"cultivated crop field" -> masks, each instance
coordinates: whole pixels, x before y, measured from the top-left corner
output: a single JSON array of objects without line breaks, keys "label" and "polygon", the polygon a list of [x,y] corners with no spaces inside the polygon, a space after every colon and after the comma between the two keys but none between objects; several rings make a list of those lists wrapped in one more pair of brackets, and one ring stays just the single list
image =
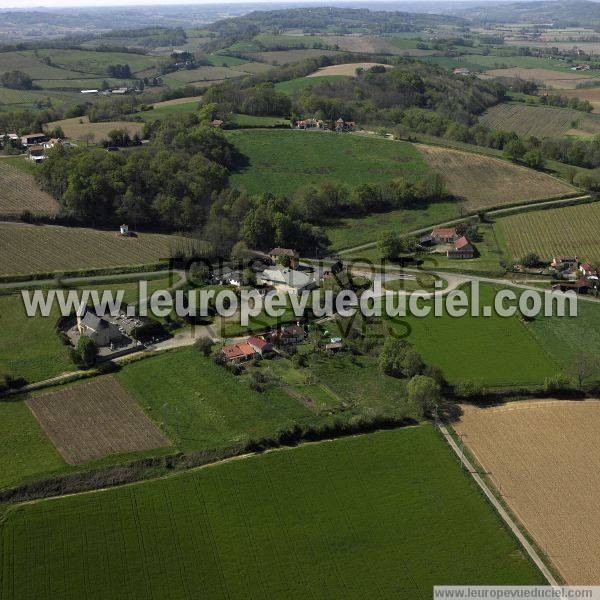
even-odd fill
[{"label": "cultivated crop field", "polygon": [[430,50],[416,50],[417,40],[412,41],[406,40],[407,44],[397,45],[391,40],[387,38],[372,36],[343,36],[322,36],[321,39],[328,45],[332,47],[337,47],[341,50],[362,54],[388,54],[397,55],[422,54],[432,53]]},{"label": "cultivated crop field", "polygon": [[387,140],[326,132],[318,132],[290,130],[227,131],[227,137],[247,159],[247,164],[237,166],[238,170],[233,172],[230,178],[231,185],[247,189],[251,193],[273,192],[290,194],[299,188],[329,180],[339,181],[352,186],[368,181],[376,182],[402,177],[414,181],[427,172],[427,166],[420,154],[412,145],[405,143],[392,143]]},{"label": "cultivated crop field", "polygon": [[548,137],[562,137],[569,134],[584,137],[590,137],[600,132],[600,117],[571,109],[556,108],[537,106],[530,106],[520,103],[514,104],[501,104],[491,107],[480,117],[480,121],[489,128],[504,131],[512,131],[521,136],[535,136],[539,138]]},{"label": "cultivated crop field", "polygon": [[433,584],[543,584],[543,580],[432,427],[423,426],[377,433],[268,453],[145,483],[24,505],[9,511],[1,527],[0,590],[5,600],[91,597],[100,589],[104,597],[159,598],[193,598],[199,591],[207,598],[247,599],[249,589],[266,598],[392,597],[401,600],[431,597]]},{"label": "cultivated crop field", "polygon": [[28,399],[26,403],[48,436],[67,463],[71,465],[78,465],[113,454],[148,450],[168,446],[170,442],[143,412],[131,395],[127,393],[117,380],[110,375]]},{"label": "cultivated crop field", "polygon": [[595,500],[600,493],[600,454],[596,441],[600,435],[600,400],[572,401],[547,399],[513,402],[497,407],[484,408],[468,405],[463,406],[463,415],[454,427],[458,433],[464,435],[465,442],[510,507],[536,542],[548,555],[568,584],[593,585],[600,581],[600,505]]},{"label": "cultivated crop field", "polygon": [[132,138],[135,135],[141,136],[143,128],[143,124],[134,122],[124,121],[98,122],[90,123],[88,116],[82,116],[65,119],[48,123],[45,127],[47,131],[61,126],[66,137],[75,140],[80,140],[85,139],[89,136],[89,142],[99,142],[108,139],[108,134],[115,130],[126,130]]},{"label": "cultivated crop field", "polygon": [[504,217],[498,220],[494,227],[510,259],[518,259],[531,252],[538,254],[542,259],[549,262],[554,255],[574,255],[593,263],[600,263],[600,240],[598,234],[600,227],[600,202],[540,211],[528,212]]},{"label": "cultivated crop field", "polygon": [[[512,78],[517,77],[525,80],[543,83],[550,88],[561,89],[575,89],[578,84],[594,81],[594,79],[581,74],[565,71],[561,72],[543,68],[533,68],[511,67],[512,68],[493,69],[487,71],[480,76],[484,78],[503,77],[507,77]],[[511,56],[510,60],[514,59]]]},{"label": "cultivated crop field", "polygon": [[574,193],[575,189],[568,184],[543,173],[491,157],[441,147],[416,145],[430,167],[444,178],[448,190],[457,197],[463,199],[463,205],[467,211],[473,211],[520,202],[530,202]]},{"label": "cultivated crop field", "polygon": [[19,215],[28,210],[35,215],[53,215],[57,213],[59,208],[57,201],[48,194],[40,189],[32,175],[14,167],[0,158],[0,215]]},{"label": "cultivated crop field", "polygon": [[123,237],[116,232],[48,225],[31,225],[20,223],[0,223],[0,275],[9,275],[36,273],[42,273],[152,264],[169,259],[177,249],[189,248],[192,242],[182,237],[159,234],[139,234],[134,237]]}]

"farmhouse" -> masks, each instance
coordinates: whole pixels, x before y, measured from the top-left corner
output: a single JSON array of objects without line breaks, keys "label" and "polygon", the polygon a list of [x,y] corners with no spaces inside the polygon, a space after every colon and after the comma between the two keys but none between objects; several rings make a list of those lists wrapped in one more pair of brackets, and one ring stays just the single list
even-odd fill
[{"label": "farmhouse", "polygon": [[108,346],[113,342],[120,341],[123,337],[121,332],[115,324],[88,311],[83,318],[78,316],[77,328],[81,335],[89,337],[98,346]]},{"label": "farmhouse", "polygon": [[270,343],[265,340],[264,338],[255,336],[248,337],[247,343],[261,356],[265,353],[271,351],[272,347]]},{"label": "farmhouse", "polygon": [[43,133],[36,133],[34,134],[29,134],[21,137],[21,144],[26,147],[32,145],[36,145],[41,144],[48,141],[49,138]]},{"label": "farmhouse", "polygon": [[564,292],[572,290],[580,294],[586,294],[589,290],[591,286],[587,279],[585,277],[573,282],[563,282],[553,285],[552,288],[554,290],[558,290]]},{"label": "farmhouse", "polygon": [[215,119],[211,121],[211,125],[216,128],[222,128],[224,124],[224,121],[220,119]]},{"label": "farmhouse", "polygon": [[277,345],[282,345],[284,346],[299,343],[305,339],[306,335],[303,328],[299,324],[295,324],[280,329],[271,334],[270,341]]},{"label": "farmhouse", "polygon": [[475,252],[474,248],[466,237],[462,236],[454,242],[454,246],[447,251],[447,257],[451,259],[470,259],[474,258]]},{"label": "farmhouse", "polygon": [[457,233],[455,228],[434,228],[429,236],[434,244],[453,243],[460,237]]},{"label": "farmhouse", "polygon": [[591,279],[598,279],[598,272],[590,263],[586,262],[581,264],[579,268],[584,277]]},{"label": "farmhouse", "polygon": [[292,294],[299,294],[301,291],[309,289],[314,286],[314,282],[309,276],[302,272],[291,269],[287,267],[279,267],[281,268],[265,269],[258,277],[259,282],[274,287],[276,290]]},{"label": "farmhouse", "polygon": [[554,256],[552,261],[550,265],[551,268],[562,271],[578,267],[579,263],[578,257]]},{"label": "farmhouse", "polygon": [[41,145],[31,145],[27,147],[27,158],[35,163],[40,162],[46,158],[45,153],[44,147]]},{"label": "farmhouse", "polygon": [[320,129],[324,130],[328,128],[324,122],[324,121],[312,118],[308,118],[310,119],[300,120],[296,121],[295,126],[299,129]]},{"label": "farmhouse", "polygon": [[346,121],[340,117],[335,123],[335,130],[338,132],[346,132],[353,131],[356,127],[356,123],[352,121]]},{"label": "farmhouse", "polygon": [[221,351],[222,356],[229,362],[236,363],[244,362],[256,358],[262,355],[247,341],[243,342],[224,346]]},{"label": "farmhouse", "polygon": [[466,76],[471,74],[471,72],[468,68],[464,67],[456,67],[452,70],[454,75],[459,75]]},{"label": "farmhouse", "polygon": [[289,258],[289,266],[294,269],[296,269],[298,265],[299,256],[300,256],[298,252],[292,249],[276,247],[269,252],[269,256],[274,263],[282,263],[284,260],[286,263]]}]

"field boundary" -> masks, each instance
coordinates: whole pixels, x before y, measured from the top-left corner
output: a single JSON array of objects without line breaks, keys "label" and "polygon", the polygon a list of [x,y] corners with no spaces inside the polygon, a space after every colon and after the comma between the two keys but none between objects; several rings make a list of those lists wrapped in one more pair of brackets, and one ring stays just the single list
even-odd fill
[{"label": "field boundary", "polygon": [[512,533],[533,562],[552,587],[558,587],[559,583],[550,569],[542,559],[538,553],[537,549],[530,543],[525,534],[521,531],[521,527],[515,521],[492,491],[488,484],[473,466],[470,461],[460,449],[446,426],[437,417],[436,422],[436,426],[445,440],[464,466],[466,470],[471,476],[504,523]]}]

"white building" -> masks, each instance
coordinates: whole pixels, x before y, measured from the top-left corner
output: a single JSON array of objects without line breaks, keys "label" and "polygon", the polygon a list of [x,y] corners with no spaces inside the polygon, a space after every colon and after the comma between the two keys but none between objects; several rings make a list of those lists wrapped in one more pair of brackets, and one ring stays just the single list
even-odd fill
[{"label": "white building", "polygon": [[276,290],[292,294],[298,294],[302,291],[314,287],[314,282],[312,278],[302,272],[291,269],[287,267],[279,267],[281,268],[266,269],[258,276],[258,280],[263,284],[273,286]]}]

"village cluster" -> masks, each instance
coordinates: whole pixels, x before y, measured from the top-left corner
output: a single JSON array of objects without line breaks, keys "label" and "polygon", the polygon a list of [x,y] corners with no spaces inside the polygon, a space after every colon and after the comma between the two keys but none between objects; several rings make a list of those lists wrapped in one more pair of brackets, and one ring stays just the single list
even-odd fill
[{"label": "village cluster", "polygon": [[70,142],[57,138],[53,138],[43,133],[34,133],[20,136],[15,133],[8,133],[6,134],[0,134],[0,148],[8,143],[24,151],[28,159],[36,163],[38,163],[46,159],[47,152],[58,145],[69,146]]},{"label": "village cluster", "polygon": [[588,262],[581,262],[577,256],[555,256],[550,264],[550,269],[561,278],[565,280],[551,286],[553,290],[567,291],[572,290],[584,294],[598,287],[599,283],[599,278],[597,269]]}]

